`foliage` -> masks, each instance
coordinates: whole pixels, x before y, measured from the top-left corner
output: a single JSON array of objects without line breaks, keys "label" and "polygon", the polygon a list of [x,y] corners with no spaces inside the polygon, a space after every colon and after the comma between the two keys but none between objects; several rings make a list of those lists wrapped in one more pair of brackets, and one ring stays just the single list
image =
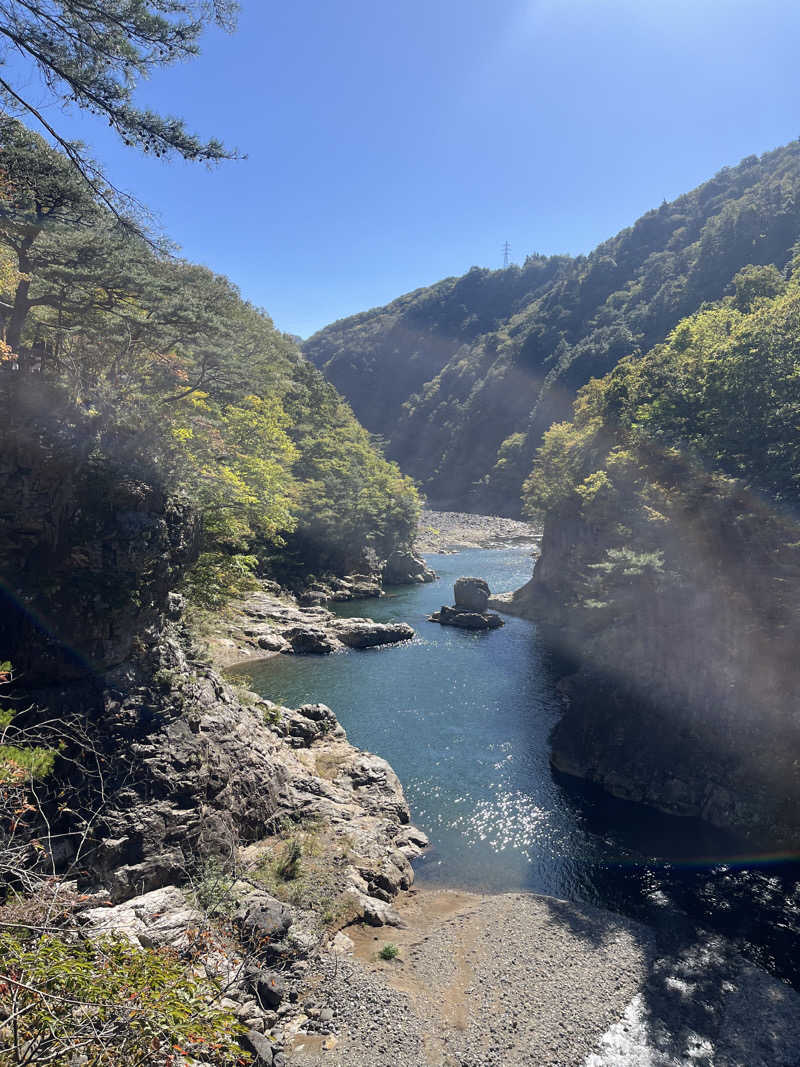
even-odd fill
[{"label": "foliage", "polygon": [[387,558],[396,544],[410,544],[420,515],[418,497],[412,481],[403,475],[395,464],[386,462],[335,390],[309,367],[301,370],[294,386],[284,398],[291,420],[291,435],[300,453],[295,472],[298,481],[294,501],[299,531],[289,543],[306,565],[316,564],[321,569],[342,573]]},{"label": "foliage", "polygon": [[97,942],[46,932],[34,936],[7,931],[0,933],[0,1011],[15,1024],[3,1026],[0,1055],[17,1064],[71,1064],[77,1055],[96,1065],[147,1065],[168,1067],[179,1062],[179,1056],[191,1056],[210,1064],[229,1065],[248,1062],[235,1039],[241,1029],[234,1016],[218,1005],[219,989],[187,973],[174,954],[166,950],[143,950],[123,940],[107,939]]},{"label": "foliage", "polygon": [[[71,426],[84,438],[87,461],[111,465],[124,477],[153,483],[187,500],[203,518],[200,557],[186,585],[195,601],[211,609],[252,586],[254,574],[268,570],[358,569],[387,556],[395,545],[410,541],[417,517],[417,495],[411,482],[385,460],[339,396],[299,354],[293,341],[276,331],[267,315],[243,301],[229,280],[160,252],[117,221],[75,175],[66,159],[16,121],[0,115],[0,247],[5,267],[0,273],[0,310],[6,346],[0,351],[0,391],[10,411],[31,409],[35,394],[49,388],[47,404],[58,435]],[[3,432],[16,433],[12,417]]]},{"label": "foliage", "polygon": [[9,781],[20,779],[26,780],[30,779],[34,780],[46,778],[52,772],[56,755],[56,751],[40,747],[22,748],[15,745],[0,744],[0,786]]},{"label": "foliage", "polygon": [[188,132],[180,119],[137,107],[133,100],[137,83],[160,67],[197,56],[199,34],[209,22],[227,30],[233,29],[237,4],[232,0],[141,0],[122,3],[117,0],[94,0],[89,4],[76,0],[45,0],[39,4],[23,0],[0,0],[0,37],[22,63],[18,74],[5,65],[0,80],[0,98],[7,109],[38,121],[64,151],[72,167],[107,203],[111,203],[103,176],[81,145],[66,140],[53,125],[31,86],[30,73],[35,71],[47,92],[59,102],[75,104],[106,122],[125,143],[157,156],[176,154],[185,159],[213,162],[231,155],[218,140],[202,141]]},{"label": "foliage", "polygon": [[786,281],[767,268],[747,268],[737,274],[734,294],[678,324],[665,341],[640,358],[625,358],[603,379],[591,381],[579,391],[572,421],[553,425],[546,433],[524,488],[528,512],[602,532],[585,542],[602,547],[605,555],[588,562],[596,548],[590,547],[584,557],[583,593],[587,607],[621,602],[632,583],[658,583],[671,572],[686,568],[683,540],[699,522],[714,523],[714,515],[730,514],[729,539],[758,537],[759,547],[780,555],[782,571],[788,574],[790,550],[782,523],[800,512],[800,274]]},{"label": "foliage", "polygon": [[275,861],[274,868],[276,876],[283,881],[293,881],[298,877],[300,870],[300,863],[303,853],[300,841],[295,837],[291,837],[284,845],[281,855]]},{"label": "foliage", "polygon": [[[800,340],[800,280],[796,275],[776,297],[753,300],[749,313],[740,312],[740,295],[704,310],[677,326],[668,340],[640,359],[625,359],[604,379],[592,382],[579,392],[573,422],[555,425],[546,434],[526,490],[530,509],[546,511],[577,491],[587,503],[589,495],[578,480],[602,477],[607,485],[619,485],[637,474],[644,481],[648,465],[659,455],[664,469],[670,468],[669,455],[686,457],[703,469],[741,480],[747,487],[796,507],[799,499],[800,440],[796,431],[800,418],[798,344]],[[590,473],[600,457],[608,461],[605,472]]]},{"label": "foliage", "polygon": [[380,950],[379,955],[382,960],[389,961],[396,959],[399,955],[400,951],[397,945],[393,943],[385,943]]},{"label": "foliage", "polygon": [[230,916],[236,911],[237,901],[233,889],[236,881],[234,873],[218,859],[208,860],[192,881],[192,891],[197,904],[210,917]]},{"label": "foliage", "polygon": [[780,296],[800,233],[796,204],[800,195],[800,141],[758,157],[751,156],[687,194],[648,213],[587,256],[530,256],[524,266],[495,271],[472,269],[467,274],[406,295],[388,305],[330,325],[306,342],[303,350],[347,398],[367,427],[386,436],[387,450],[439,505],[515,514],[520,488],[549,426],[568,420],[576,391],[594,377],[604,376],[623,358],[642,353],[665,341],[681,320],[708,303],[735,291],[732,311],[748,313],[757,301]]}]

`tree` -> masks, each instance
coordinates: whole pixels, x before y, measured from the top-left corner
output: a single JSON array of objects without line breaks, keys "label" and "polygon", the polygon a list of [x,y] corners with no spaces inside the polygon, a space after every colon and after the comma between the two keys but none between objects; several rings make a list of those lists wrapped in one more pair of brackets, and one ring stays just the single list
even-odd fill
[{"label": "tree", "polygon": [[82,146],[65,139],[32,101],[26,77],[11,75],[7,60],[13,53],[35,69],[50,94],[63,103],[73,103],[108,122],[125,143],[157,156],[176,154],[185,159],[213,162],[235,156],[214,138],[205,142],[189,132],[181,119],[134,106],[133,98],[137,83],[156,69],[198,55],[198,37],[209,22],[232,31],[238,6],[235,0],[0,0],[0,39],[6,43],[5,53],[0,52],[0,99],[12,113],[32,115],[64,151],[86,182],[108,203],[108,192],[101,172]]},{"label": "tree", "polygon": [[13,252],[12,304],[5,328],[5,340],[16,353],[19,349],[23,329],[30,311],[37,306],[53,306],[56,295],[52,286],[43,287],[34,280],[44,266],[56,266],[63,256],[58,254],[56,234],[64,229],[75,235],[98,221],[100,213],[85,184],[62,155],[46,145],[43,140],[12,118],[0,116],[0,148],[3,154],[0,169],[0,241]]},{"label": "tree", "polygon": [[758,299],[769,299],[785,291],[787,283],[783,275],[771,263],[763,266],[751,265],[745,267],[734,276],[732,283],[735,293],[733,304],[740,311],[747,313],[752,309]]}]

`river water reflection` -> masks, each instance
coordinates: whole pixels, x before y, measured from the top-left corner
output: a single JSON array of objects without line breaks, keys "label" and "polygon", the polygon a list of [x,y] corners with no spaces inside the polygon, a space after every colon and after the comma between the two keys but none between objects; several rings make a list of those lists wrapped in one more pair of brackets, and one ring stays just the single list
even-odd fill
[{"label": "river water reflection", "polygon": [[524,889],[602,905],[656,924],[672,924],[684,916],[744,941],[750,954],[782,975],[797,980],[800,951],[800,869],[796,862],[755,862],[747,846],[694,820],[679,819],[608,797],[599,790],[553,775],[548,760],[548,734],[558,715],[559,701],[547,658],[533,623],[508,617],[502,630],[474,634],[426,622],[426,615],[452,599],[452,582],[462,574],[484,577],[494,592],[515,588],[531,576],[531,546],[428,556],[441,578],[436,584],[397,589],[387,598],[337,605],[339,613],[410,622],[418,638],[402,646],[325,656],[280,656],[242,668],[262,695],[291,707],[320,700],[333,708],[353,744],[386,757],[403,781],[415,823],[428,833],[434,847],[416,866],[419,882],[492,892]]}]

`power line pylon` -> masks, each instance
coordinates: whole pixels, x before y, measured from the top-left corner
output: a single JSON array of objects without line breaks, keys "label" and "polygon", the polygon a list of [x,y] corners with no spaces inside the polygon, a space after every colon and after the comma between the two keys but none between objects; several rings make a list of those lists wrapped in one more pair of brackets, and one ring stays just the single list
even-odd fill
[{"label": "power line pylon", "polygon": [[509,266],[511,247],[508,241],[505,241],[502,249],[504,258],[503,266],[506,270]]}]

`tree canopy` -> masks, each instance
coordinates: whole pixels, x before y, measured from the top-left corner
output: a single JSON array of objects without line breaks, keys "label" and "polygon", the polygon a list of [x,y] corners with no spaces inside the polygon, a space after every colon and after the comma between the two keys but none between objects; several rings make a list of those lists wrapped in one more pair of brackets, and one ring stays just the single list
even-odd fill
[{"label": "tree canopy", "polygon": [[431,499],[439,505],[510,514],[519,508],[520,490],[545,431],[552,423],[568,419],[576,391],[590,379],[606,374],[624,356],[643,353],[664,340],[684,317],[736,290],[743,310],[752,297],[778,292],[800,234],[797,206],[800,189],[800,143],[795,142],[759,157],[751,156],[688,193],[653,210],[585,256],[530,256],[523,266],[494,271],[477,269],[406,295],[387,305],[330,325],[304,343],[304,351],[348,399],[366,426],[386,436],[388,454],[420,482]]},{"label": "tree canopy", "polygon": [[203,268],[162,253],[117,220],[75,174],[66,158],[14,119],[0,118],[0,385],[9,414],[4,433],[23,433],[16,411],[31,407],[14,401],[49,389],[48,400],[37,405],[85,439],[95,458],[118,468],[121,478],[140,478],[184,497],[203,518],[201,558],[188,582],[196,599],[212,604],[245,587],[257,570],[358,569],[387,557],[396,545],[410,542],[419,506],[413,484],[385,460],[336,391],[302,358],[293,340],[277,332],[266,314],[244,301],[229,280]]},{"label": "tree canopy", "polygon": [[[735,294],[680,322],[665,341],[640,358],[627,357],[602,379],[592,380],[578,392],[572,421],[554,424],[546,433],[524,488],[527,512],[555,524],[567,521],[575,541],[567,583],[583,608],[617,610],[624,599],[634,611],[637,601],[629,596],[632,582],[668,580],[671,588],[710,580],[722,564],[688,548],[689,543],[714,544],[717,554],[741,555],[759,576],[761,592],[796,613],[794,578],[800,571],[800,544],[797,540],[800,499],[800,279],[797,269],[788,281],[768,267],[747,267],[736,275]],[[763,576],[773,572],[778,576],[769,585]]]},{"label": "tree canopy", "polygon": [[231,157],[232,153],[214,138],[205,141],[188,131],[182,119],[138,107],[133,99],[138,82],[157,69],[198,55],[200,33],[210,22],[229,31],[234,28],[237,9],[236,0],[0,0],[0,77],[0,102],[13,114],[34,118],[62,149],[72,165],[102,198],[108,199],[106,181],[84,148],[66,138],[36,103],[28,77],[34,71],[50,95],[64,104],[75,104],[108,123],[126,144],[158,156],[176,154],[185,159],[212,162]]}]

